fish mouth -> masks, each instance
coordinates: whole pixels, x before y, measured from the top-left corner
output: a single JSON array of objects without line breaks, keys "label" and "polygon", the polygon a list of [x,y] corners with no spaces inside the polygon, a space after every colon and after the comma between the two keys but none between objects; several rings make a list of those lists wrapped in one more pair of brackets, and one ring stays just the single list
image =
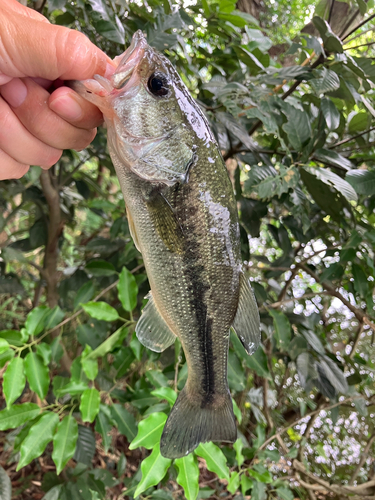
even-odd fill
[{"label": "fish mouth", "polygon": [[[131,44],[122,56],[119,56],[120,60],[117,68],[111,79],[111,83],[115,89],[126,89],[132,81],[131,75],[135,74],[135,69],[144,57],[146,49],[149,48],[147,41],[141,30],[134,33]],[[117,62],[117,58],[115,58],[115,62]]]},{"label": "fish mouth", "polygon": [[131,44],[122,55],[115,58],[114,62],[118,64],[117,68],[110,78],[95,74],[92,79],[80,81],[71,81],[69,86],[83,97],[97,105],[105,115],[104,109],[108,107],[105,103],[99,103],[95,96],[104,98],[118,95],[120,88],[123,95],[135,92],[139,86],[139,76],[135,70],[145,56],[146,50],[150,49],[146,39],[141,30],[138,30],[133,36]]}]

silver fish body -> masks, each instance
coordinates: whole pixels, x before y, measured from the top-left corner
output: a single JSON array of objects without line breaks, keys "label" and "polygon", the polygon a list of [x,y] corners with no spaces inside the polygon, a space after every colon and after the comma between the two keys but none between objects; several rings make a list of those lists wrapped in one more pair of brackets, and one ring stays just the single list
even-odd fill
[{"label": "silver fish body", "polygon": [[179,337],[188,363],[188,380],[171,411],[161,438],[161,454],[174,459],[186,455],[200,443],[212,440],[234,442],[237,434],[231,399],[227,382],[227,363],[230,327],[234,328],[249,354],[255,351],[260,341],[258,310],[248,281],[243,274],[240,253],[238,216],[232,188],[221,153],[204,116],[169,61],[149,46],[141,32],[137,32],[110,82],[104,82],[102,78],[75,84],[75,89],[102,109],[108,128],[109,151],[124,195],[130,227],[135,244],[142,254],[151,288],[149,300],[136,327],[137,337],[147,347],[160,353]]}]

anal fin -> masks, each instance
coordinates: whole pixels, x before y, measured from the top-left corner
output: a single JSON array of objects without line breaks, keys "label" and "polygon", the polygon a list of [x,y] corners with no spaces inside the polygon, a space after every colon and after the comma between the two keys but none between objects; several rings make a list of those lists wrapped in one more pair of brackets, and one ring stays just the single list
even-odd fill
[{"label": "anal fin", "polygon": [[236,315],[232,327],[249,355],[253,354],[259,346],[261,338],[260,331],[260,324],[259,313],[254,294],[249,281],[241,271],[240,278],[240,285],[239,300]]},{"label": "anal fin", "polygon": [[155,352],[161,352],[174,343],[176,339],[176,335],[172,332],[166,322],[165,322],[157,308],[150,291],[148,297],[149,301],[143,310],[140,318],[137,323],[135,331],[140,342],[146,347]]}]

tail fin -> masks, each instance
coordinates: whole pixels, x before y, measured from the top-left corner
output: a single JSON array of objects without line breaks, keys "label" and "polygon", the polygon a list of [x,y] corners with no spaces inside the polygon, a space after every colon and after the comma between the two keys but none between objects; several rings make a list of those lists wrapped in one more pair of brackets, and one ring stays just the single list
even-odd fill
[{"label": "tail fin", "polygon": [[160,449],[163,456],[167,458],[179,458],[185,456],[196,448],[201,442],[214,441],[219,441],[234,442],[237,438],[237,432],[236,425],[231,398],[229,393],[215,396],[213,402],[203,408],[199,401],[195,402],[190,400],[186,387],[180,393],[176,402],[172,409],[165,425],[161,440]]}]

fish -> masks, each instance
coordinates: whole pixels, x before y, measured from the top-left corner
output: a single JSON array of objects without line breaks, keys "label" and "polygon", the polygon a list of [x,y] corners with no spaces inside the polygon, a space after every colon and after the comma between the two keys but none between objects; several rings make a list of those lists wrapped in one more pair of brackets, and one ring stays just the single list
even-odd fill
[{"label": "fish", "polygon": [[133,36],[131,44],[122,56],[117,56],[118,67],[109,79],[97,75],[92,79],[74,83],[73,88],[102,111],[107,128],[108,147],[124,196],[131,235],[137,248],[141,252],[151,289],[148,300],[136,325],[136,334],[142,344],[153,351],[162,352],[179,338],[188,364],[188,378],[169,414],[160,440],[160,452],[166,458],[184,457],[201,444],[209,441],[234,442],[238,437],[227,375],[230,328],[235,331],[248,354],[254,353],[260,342],[259,312],[249,280],[244,274],[240,251],[238,212],[231,182],[221,152],[205,116],[169,60],[150,46],[142,32],[138,30]]}]

